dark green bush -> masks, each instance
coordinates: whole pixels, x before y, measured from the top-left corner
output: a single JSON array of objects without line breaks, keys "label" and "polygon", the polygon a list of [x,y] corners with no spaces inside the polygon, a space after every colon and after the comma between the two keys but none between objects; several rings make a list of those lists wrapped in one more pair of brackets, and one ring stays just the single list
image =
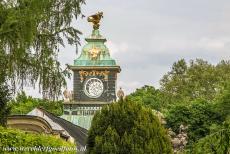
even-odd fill
[{"label": "dark green bush", "polygon": [[157,117],[153,114],[152,110],[142,107],[139,103],[135,103],[125,100],[105,106],[102,108],[101,112],[97,112],[93,119],[91,127],[88,134],[88,142],[87,149],[89,154],[123,154],[127,153],[132,154],[145,154],[149,153],[160,154],[168,154],[172,153],[172,147],[165,130],[161,125]]},{"label": "dark green bush", "polygon": [[193,154],[205,154],[203,153],[212,154],[229,154],[230,152],[230,125],[229,121],[225,121],[227,122],[224,122],[223,126],[220,127],[214,132],[209,135],[206,136],[198,141],[188,153]]},{"label": "dark green bush", "polygon": [[222,93],[221,93],[217,99],[215,109],[216,107],[217,112],[219,112],[224,119],[226,119],[230,117],[230,81],[228,82],[227,82],[224,88]]},{"label": "dark green bush", "polygon": [[210,128],[212,124],[220,124],[224,121],[220,113],[216,112],[216,109],[214,108],[214,104],[207,102],[203,100],[197,100],[187,104],[185,104],[185,103],[173,106],[171,108],[166,115],[167,126],[172,128],[174,131],[178,133],[179,126],[182,124],[188,125],[188,131],[189,143],[191,144],[204,137],[210,133]]}]

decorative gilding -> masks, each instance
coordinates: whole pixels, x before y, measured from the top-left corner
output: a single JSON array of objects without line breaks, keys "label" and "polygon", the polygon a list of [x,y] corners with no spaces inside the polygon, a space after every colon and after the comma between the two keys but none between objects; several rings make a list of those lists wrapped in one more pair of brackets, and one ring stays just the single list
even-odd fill
[{"label": "decorative gilding", "polygon": [[90,16],[87,18],[88,22],[92,22],[93,24],[93,29],[95,30],[99,29],[100,24],[99,24],[102,17],[103,19],[103,12],[99,12],[95,14]]},{"label": "decorative gilding", "polygon": [[89,52],[91,60],[97,60],[99,58],[101,50],[100,52],[100,48],[94,47],[93,48],[89,50]]},{"label": "decorative gilding", "polygon": [[103,76],[105,81],[109,80],[108,79],[109,71],[105,70],[106,71],[98,71],[94,70],[90,71],[85,71],[81,70],[80,72],[79,70],[79,73],[81,81],[82,83],[84,81],[84,77],[91,76]]}]

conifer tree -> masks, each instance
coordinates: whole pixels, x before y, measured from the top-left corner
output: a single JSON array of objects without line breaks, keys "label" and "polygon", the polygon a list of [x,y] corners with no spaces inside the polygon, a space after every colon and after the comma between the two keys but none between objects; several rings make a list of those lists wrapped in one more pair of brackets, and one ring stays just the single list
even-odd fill
[{"label": "conifer tree", "polygon": [[172,147],[165,130],[161,125],[158,119],[151,110],[144,107],[137,103],[130,102],[126,100],[122,101],[120,101],[103,107],[101,111],[96,113],[92,122],[92,125],[89,131],[87,145],[87,149],[89,154],[123,154],[127,153],[132,154],[144,154],[148,153],[161,154],[168,154],[172,153]]}]

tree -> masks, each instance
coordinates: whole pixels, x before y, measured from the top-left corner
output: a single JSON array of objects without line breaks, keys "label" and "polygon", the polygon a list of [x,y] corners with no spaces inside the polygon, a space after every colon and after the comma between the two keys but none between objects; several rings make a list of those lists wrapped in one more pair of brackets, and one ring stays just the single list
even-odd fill
[{"label": "tree", "polygon": [[208,62],[201,59],[191,60],[189,64],[186,63],[184,59],[183,59],[173,64],[171,71],[164,75],[160,82],[161,87],[160,90],[171,99],[171,103],[184,102],[189,102],[193,100],[200,99],[211,101],[215,99],[219,94],[222,91],[223,87],[227,81],[230,81],[230,61],[222,61],[218,64],[216,66],[208,63]]},{"label": "tree", "polygon": [[40,91],[47,92],[52,99],[56,98],[61,92],[61,87],[66,85],[65,77],[70,75],[68,71],[62,69],[57,59],[57,55],[61,46],[65,46],[64,40],[66,39],[69,44],[73,45],[77,45],[79,40],[78,34],[82,33],[70,25],[73,17],[77,18],[81,13],[80,7],[84,2],[84,0],[9,0],[9,1],[0,1],[0,57],[4,60],[6,72],[6,78],[10,80],[14,90],[18,82],[21,88],[26,85],[34,85],[38,82],[39,83]]},{"label": "tree", "polygon": [[219,128],[216,132],[212,133],[201,139],[194,145],[192,150],[189,151],[189,153],[196,154],[201,154],[205,153],[214,154],[229,154],[230,152],[230,129],[229,120],[228,122],[226,121],[221,128]]},{"label": "tree", "polygon": [[165,75],[163,77],[160,82],[161,87],[160,89],[167,97],[171,97],[171,101],[172,103],[174,99],[177,100],[183,100],[187,98],[184,96],[187,92],[185,82],[186,84],[186,80],[187,76],[186,73],[188,68],[187,64],[184,59],[183,59],[176,62],[174,63],[172,67],[172,70]]},{"label": "tree", "polygon": [[38,107],[43,108],[48,111],[58,116],[64,115],[63,114],[63,101],[53,101],[44,99],[34,98],[30,97],[32,96],[26,96],[25,92],[20,92],[22,93],[18,93],[16,97],[8,103],[8,106],[11,107],[11,114],[14,115],[22,114],[26,114],[33,110],[34,108]]},{"label": "tree", "polygon": [[6,126],[7,121],[7,117],[10,113],[10,109],[11,109],[7,104],[10,99],[10,93],[8,87],[9,86],[7,86],[2,83],[0,83],[0,125],[2,126]]},{"label": "tree", "polygon": [[100,112],[97,112],[93,119],[91,127],[88,133],[87,152],[91,154],[98,153],[103,154],[109,154],[128,153],[132,154],[159,153],[163,153],[167,154],[172,153],[172,147],[165,130],[161,125],[158,119],[151,110],[144,107],[140,104],[125,100],[105,106],[104,106]]},{"label": "tree", "polygon": [[217,97],[216,101],[216,105],[215,107],[218,113],[220,113],[223,118],[225,119],[230,118],[230,82],[226,83],[223,89],[221,94]]},{"label": "tree", "polygon": [[180,124],[183,124],[188,126],[188,133],[189,143],[190,145],[209,134],[211,125],[216,124],[216,125],[220,125],[224,120],[220,113],[216,111],[215,106],[215,104],[208,102],[204,100],[195,100],[197,101],[190,102],[189,105],[185,103],[175,105],[170,108],[166,115],[167,127],[174,129],[172,130],[178,133]]},{"label": "tree", "polygon": [[151,108],[159,111],[160,110],[166,106],[168,104],[164,104],[167,102],[163,94],[160,90],[156,89],[155,88],[151,86],[146,85],[140,88],[141,89],[136,89],[136,91],[125,97],[129,100],[129,101],[139,103]]},{"label": "tree", "polygon": [[227,61],[223,60],[221,62],[216,65],[216,73],[218,76],[219,82],[221,83],[220,85],[220,89],[221,87],[225,88],[226,84],[228,84],[230,81],[230,60]]},{"label": "tree", "polygon": [[7,122],[7,117],[10,113],[11,109],[8,105],[9,100],[10,102],[11,96],[10,91],[8,86],[6,84],[6,68],[4,67],[6,63],[5,62],[1,52],[0,53],[0,66],[2,66],[0,70],[0,125],[5,127]]}]

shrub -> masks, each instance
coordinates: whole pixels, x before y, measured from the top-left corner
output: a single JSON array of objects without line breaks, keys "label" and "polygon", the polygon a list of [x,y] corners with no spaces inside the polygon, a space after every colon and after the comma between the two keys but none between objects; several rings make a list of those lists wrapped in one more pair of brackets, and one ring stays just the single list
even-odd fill
[{"label": "shrub", "polygon": [[189,144],[198,140],[204,137],[210,133],[210,126],[213,124],[221,124],[223,121],[222,117],[219,113],[215,111],[213,104],[203,100],[197,100],[187,104],[182,104],[176,105],[171,108],[166,115],[167,126],[172,128],[174,131],[178,133],[179,126],[182,124],[188,125],[188,132]]},{"label": "shrub", "polygon": [[215,109],[216,107],[217,112],[219,112],[222,116],[225,119],[229,118],[230,114],[230,81],[228,82],[227,82],[224,88],[222,93],[217,97],[216,105]]},{"label": "shrub", "polygon": [[202,154],[206,153],[211,154],[229,154],[230,152],[230,127],[229,122],[226,121],[222,127],[223,128],[219,128],[217,132],[212,133],[201,139],[195,144],[193,148],[189,153],[196,154]]},{"label": "shrub", "polygon": [[[18,151],[19,149],[12,150],[14,149],[12,148],[25,147],[29,147],[34,148],[32,147],[37,147],[46,148],[44,147],[57,148],[63,147],[70,148],[75,148],[75,145],[71,143],[65,141],[61,139],[50,135],[42,134],[37,134],[27,133],[19,130],[13,129],[8,129],[1,127],[0,128],[0,153],[9,151],[7,150],[11,150],[11,152],[22,153],[23,153],[22,151]],[[25,150],[24,153],[28,153],[34,154],[44,152],[50,152],[45,150],[43,151],[29,151]],[[67,151],[64,153],[76,153],[76,151],[74,151],[70,150],[70,151],[67,152]],[[59,152],[57,151],[52,151],[52,153],[60,153],[60,150]]]},{"label": "shrub", "polygon": [[105,106],[104,106],[100,112],[97,112],[93,119],[91,127],[88,134],[87,149],[89,154],[96,154],[94,153],[103,154],[116,154],[120,153],[139,154],[153,153],[157,154],[159,153],[164,154],[168,154],[172,153],[172,147],[165,130],[161,125],[158,119],[151,110],[143,107],[139,103],[135,103],[125,100]]}]

